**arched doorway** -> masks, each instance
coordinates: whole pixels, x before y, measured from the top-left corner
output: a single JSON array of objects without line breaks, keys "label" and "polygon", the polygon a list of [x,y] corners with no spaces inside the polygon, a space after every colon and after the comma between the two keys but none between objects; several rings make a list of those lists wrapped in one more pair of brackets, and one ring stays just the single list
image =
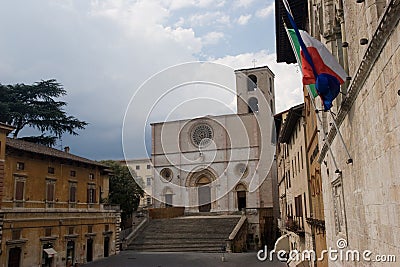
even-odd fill
[{"label": "arched doorway", "polygon": [[240,211],[246,208],[247,202],[246,193],[247,189],[246,189],[245,185],[241,184],[238,184],[235,189],[237,196],[237,206],[239,211]]},{"label": "arched doorway", "polygon": [[202,176],[197,180],[196,185],[198,188],[198,198],[199,212],[210,212],[211,208],[211,190],[209,185],[211,181],[210,180],[207,176]]}]

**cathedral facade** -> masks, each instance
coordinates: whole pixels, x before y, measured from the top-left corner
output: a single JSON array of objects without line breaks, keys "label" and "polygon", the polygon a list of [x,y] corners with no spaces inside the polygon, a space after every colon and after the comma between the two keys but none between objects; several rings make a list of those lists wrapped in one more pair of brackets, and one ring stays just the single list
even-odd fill
[{"label": "cathedral facade", "polygon": [[185,207],[185,213],[202,213],[229,214],[245,212],[253,232],[249,235],[257,239],[261,239],[265,232],[264,223],[260,225],[260,221],[272,221],[272,209],[273,205],[271,167],[273,163],[274,153],[272,138],[273,129],[272,122],[272,115],[274,111],[274,87],[273,83],[274,75],[267,67],[261,67],[235,71],[236,79],[237,105],[237,114],[233,114],[217,116],[208,116],[191,119],[156,123],[152,124],[152,160],[154,168],[154,175],[153,196],[156,200],[154,207]]}]

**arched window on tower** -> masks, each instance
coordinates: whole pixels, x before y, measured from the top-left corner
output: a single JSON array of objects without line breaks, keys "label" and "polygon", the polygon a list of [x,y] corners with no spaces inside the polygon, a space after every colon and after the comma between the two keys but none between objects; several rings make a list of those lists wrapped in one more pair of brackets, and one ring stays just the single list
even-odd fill
[{"label": "arched window on tower", "polygon": [[257,77],[254,75],[249,75],[247,81],[248,92],[249,91],[254,91],[257,87]]},{"label": "arched window on tower", "polygon": [[251,113],[255,113],[259,111],[259,107],[257,98],[256,98],[253,97],[248,100],[248,112]]}]

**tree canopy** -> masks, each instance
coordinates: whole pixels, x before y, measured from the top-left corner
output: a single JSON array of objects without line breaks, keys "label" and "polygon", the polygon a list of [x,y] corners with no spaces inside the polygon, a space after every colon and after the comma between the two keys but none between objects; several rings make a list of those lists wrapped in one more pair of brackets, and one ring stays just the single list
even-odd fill
[{"label": "tree canopy", "polygon": [[112,170],[113,174],[110,179],[109,186],[109,195],[108,202],[111,204],[119,204],[122,211],[121,216],[123,223],[131,215],[134,210],[137,210],[140,200],[143,195],[143,191],[141,187],[137,184],[129,171],[128,167],[117,162],[113,161],[103,161],[102,163],[107,165]]},{"label": "tree canopy", "polygon": [[[51,146],[55,144],[57,138],[59,138],[65,133],[77,135],[76,130],[84,129],[88,122],[78,120],[73,116],[68,115],[64,109],[67,103],[56,99],[67,94],[66,91],[61,84],[54,79],[37,81],[31,85],[22,84],[8,85],[4,85],[0,84],[0,121],[16,127],[13,133],[13,137],[17,138],[21,130],[26,126],[34,128],[42,132],[42,135],[38,136],[27,137],[26,140]],[[43,135],[47,133],[50,135]]]}]

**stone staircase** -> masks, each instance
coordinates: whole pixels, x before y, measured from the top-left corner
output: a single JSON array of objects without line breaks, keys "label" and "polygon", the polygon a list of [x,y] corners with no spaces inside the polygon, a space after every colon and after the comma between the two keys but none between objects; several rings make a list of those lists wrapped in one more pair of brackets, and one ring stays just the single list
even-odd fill
[{"label": "stone staircase", "polygon": [[230,215],[222,216],[187,216],[169,219],[161,219],[151,220],[138,236],[128,245],[128,250],[145,251],[172,252],[221,252],[224,245],[225,247],[229,235],[240,220],[240,216]]}]

